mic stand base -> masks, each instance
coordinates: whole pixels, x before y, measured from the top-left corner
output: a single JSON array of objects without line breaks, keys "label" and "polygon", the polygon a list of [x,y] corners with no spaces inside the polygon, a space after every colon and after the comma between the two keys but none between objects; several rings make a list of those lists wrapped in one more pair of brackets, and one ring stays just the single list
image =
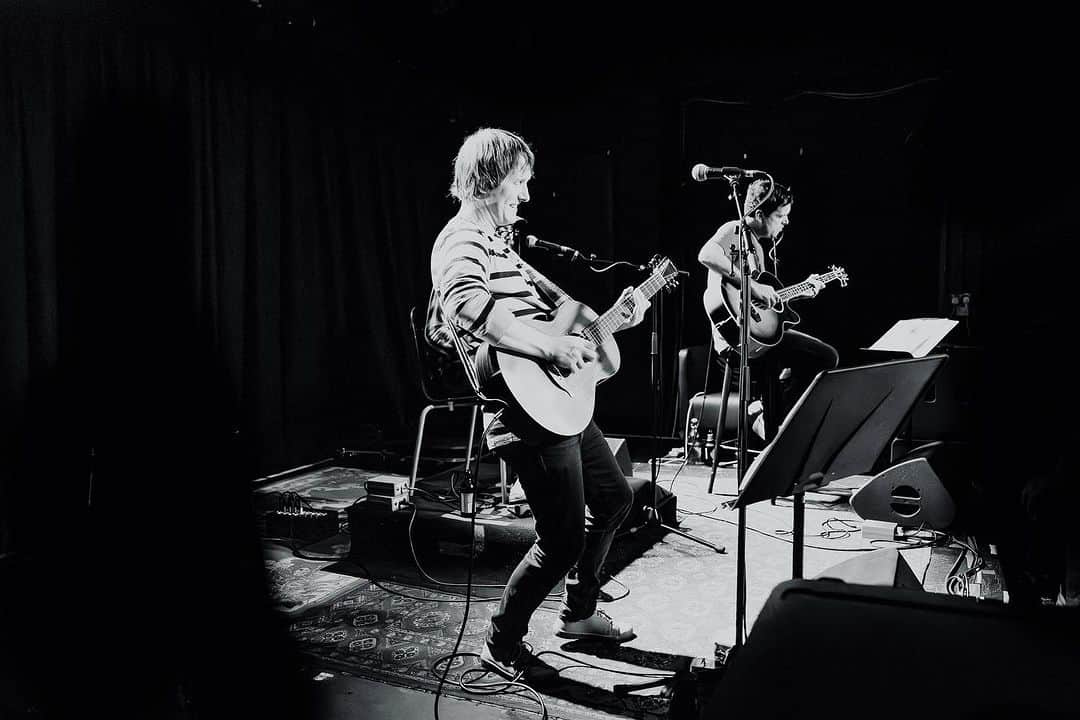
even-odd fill
[{"label": "mic stand base", "polygon": [[716,545],[708,541],[671,526],[659,521],[658,516],[653,508],[645,508],[646,520],[645,527],[657,527],[693,541],[710,548],[715,552],[721,554],[726,554],[726,548],[720,545]]}]

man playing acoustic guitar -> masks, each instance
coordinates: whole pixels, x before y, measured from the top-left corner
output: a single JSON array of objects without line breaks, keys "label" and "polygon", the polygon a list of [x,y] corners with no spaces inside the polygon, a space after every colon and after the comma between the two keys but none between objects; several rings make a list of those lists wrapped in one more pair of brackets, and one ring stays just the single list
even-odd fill
[{"label": "man playing acoustic guitar", "polygon": [[[751,339],[751,373],[766,378],[764,403],[765,439],[769,442],[774,436],[784,415],[818,372],[835,368],[838,364],[838,353],[832,346],[812,336],[790,329],[784,331],[781,323],[781,336],[775,344],[761,344]],[[775,273],[775,248],[790,219],[793,197],[789,188],[778,183],[771,194],[769,180],[756,179],[748,187],[743,207],[751,250],[751,273],[750,283],[751,303],[768,308],[779,308],[781,300],[776,288],[764,281],[775,280],[766,270],[766,254],[763,243],[769,247]],[[743,280],[738,259],[739,249],[738,220],[732,220],[722,225],[704,244],[698,254],[698,261],[709,270],[705,298],[706,308],[712,320],[714,346],[718,354],[737,351],[738,319],[726,316],[726,322],[717,322],[719,314],[729,315],[717,299],[724,292],[734,298]],[[807,281],[808,294],[815,295],[826,283],[813,274]],[[778,393],[776,386],[777,378],[783,368],[789,368],[791,373]],[[837,279],[847,282],[840,270]]]},{"label": "man playing acoustic guitar", "polygon": [[[483,377],[497,350],[512,358],[529,357],[567,379],[594,372],[602,360],[598,347],[578,334],[546,334],[536,327],[575,303],[566,293],[523,260],[510,245],[508,232],[518,220],[518,206],[530,200],[529,187],[535,155],[522,138],[508,131],[486,128],[466,138],[457,155],[451,193],[460,203],[460,209],[439,233],[431,255],[432,296],[429,302],[427,336],[433,345],[453,349]],[[530,618],[560,579],[568,574],[565,597],[556,632],[559,636],[623,642],[636,637],[631,629],[619,627],[597,607],[600,588],[599,574],[617,529],[629,511],[634,494],[590,412],[580,427],[561,434],[540,427],[521,412],[505,412],[491,429],[488,441],[515,469],[535,517],[536,541],[512,573],[497,611],[493,612],[481,658],[485,666],[508,678],[521,674],[530,657],[522,640],[528,631]],[[649,303],[640,290],[628,287],[607,317],[606,328],[615,332],[640,324]],[[500,396],[506,394],[492,390],[481,378],[482,391]],[[495,367],[496,381],[508,369]],[[549,392],[563,393],[552,383]]]}]

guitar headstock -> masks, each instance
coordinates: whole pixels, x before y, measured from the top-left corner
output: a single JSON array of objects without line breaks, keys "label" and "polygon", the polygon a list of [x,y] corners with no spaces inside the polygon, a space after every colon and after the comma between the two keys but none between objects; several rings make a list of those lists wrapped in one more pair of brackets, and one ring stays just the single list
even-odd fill
[{"label": "guitar headstock", "polygon": [[652,271],[652,276],[661,278],[664,283],[664,289],[670,291],[678,286],[679,271],[677,269],[669,258],[656,255],[650,260],[649,265]]},{"label": "guitar headstock", "polygon": [[849,280],[849,278],[845,269],[836,265],[832,265],[830,268],[830,272],[834,274],[836,278],[840,283],[842,287],[847,287]]}]

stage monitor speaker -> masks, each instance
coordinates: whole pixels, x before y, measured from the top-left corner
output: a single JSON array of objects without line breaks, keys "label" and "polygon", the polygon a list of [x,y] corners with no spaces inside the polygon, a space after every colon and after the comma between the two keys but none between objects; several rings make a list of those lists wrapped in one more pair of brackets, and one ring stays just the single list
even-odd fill
[{"label": "stage monitor speaker", "polygon": [[881,549],[856,556],[829,568],[817,575],[815,579],[825,579],[838,580],[851,584],[893,587],[911,589],[921,589],[922,585],[911,568],[897,549]]},{"label": "stage monitor speaker", "polygon": [[604,436],[615,457],[625,477],[633,477],[633,467],[628,448],[627,442],[625,438],[609,437]]},{"label": "stage monitor speaker", "polygon": [[945,530],[951,526],[956,515],[956,506],[951,496],[926,458],[918,457],[892,465],[875,476],[851,495],[850,502],[852,509],[863,519],[892,522],[904,527],[922,527],[938,530]]},{"label": "stage monitor speaker", "polygon": [[656,506],[660,520],[663,524],[674,527],[678,525],[677,504],[677,497],[658,483],[655,488],[655,505],[649,501],[649,493],[652,488],[651,478],[630,476],[627,478],[634,495],[630,511],[620,527],[620,532],[641,527],[648,521],[648,508]]},{"label": "stage monitor speaker", "polygon": [[817,580],[781,582],[773,591],[754,624],[746,643],[728,660],[723,677],[700,717],[718,720],[722,718],[804,718],[834,716],[840,708],[868,718],[963,717],[1076,717],[1078,704],[1074,683],[1080,672],[1080,614],[1073,608],[1039,607],[1026,610],[967,598],[893,588],[869,587]]},{"label": "stage monitor speaker", "polygon": [[[629,478],[633,478],[633,464],[629,453],[627,440],[623,438],[604,436],[617,462],[620,469],[625,477]],[[507,483],[511,484],[515,481],[516,477],[513,473],[513,465],[508,463],[508,469],[510,473]]]}]

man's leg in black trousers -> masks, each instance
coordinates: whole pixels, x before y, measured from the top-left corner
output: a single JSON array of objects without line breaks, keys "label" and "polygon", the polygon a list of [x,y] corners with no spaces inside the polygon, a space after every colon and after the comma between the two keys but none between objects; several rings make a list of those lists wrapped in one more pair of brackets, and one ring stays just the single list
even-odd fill
[{"label": "man's leg in black trousers", "polygon": [[487,639],[488,648],[496,659],[506,659],[517,651],[518,642],[527,634],[530,618],[558,582],[577,562],[585,546],[585,497],[579,435],[533,446],[517,443],[501,453],[512,465],[521,483],[535,520],[537,539],[512,573],[498,608],[492,617]]},{"label": "man's leg in black trousers", "polygon": [[633,497],[633,492],[602,433],[594,422],[582,433],[581,450],[584,478],[584,496],[588,511],[585,520],[585,544],[580,559],[567,581],[566,603],[560,616],[564,620],[577,620],[589,617],[595,612],[601,585],[599,573],[609,551],[616,532],[629,512]]},{"label": "man's leg in black trousers", "polygon": [[[765,418],[766,440],[771,441],[775,436],[783,419],[819,372],[836,368],[839,362],[838,352],[832,346],[812,336],[793,330],[787,330],[779,343],[763,356],[760,371],[766,373],[762,378],[767,384],[765,388]],[[777,378],[783,368],[790,368],[791,376],[782,382]]]}]

